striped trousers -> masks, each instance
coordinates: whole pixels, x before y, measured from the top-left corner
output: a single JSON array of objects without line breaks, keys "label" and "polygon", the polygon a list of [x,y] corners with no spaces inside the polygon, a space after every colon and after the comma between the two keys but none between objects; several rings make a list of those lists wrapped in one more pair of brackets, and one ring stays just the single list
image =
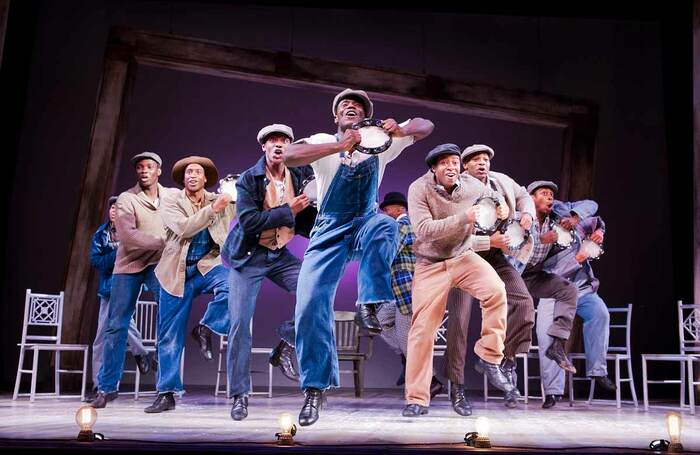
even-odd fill
[{"label": "striped trousers", "polygon": [[[507,296],[507,321],[505,342],[504,357],[512,359],[517,353],[524,353],[529,350],[532,337],[532,331],[535,321],[533,300],[521,276],[507,260],[503,253],[496,248],[491,250],[477,253],[490,264],[504,283]],[[466,292],[455,288],[448,295],[447,307],[449,313],[447,335],[447,347],[445,355],[445,376],[455,384],[464,384],[464,373],[467,350],[468,333],[473,297]]]}]

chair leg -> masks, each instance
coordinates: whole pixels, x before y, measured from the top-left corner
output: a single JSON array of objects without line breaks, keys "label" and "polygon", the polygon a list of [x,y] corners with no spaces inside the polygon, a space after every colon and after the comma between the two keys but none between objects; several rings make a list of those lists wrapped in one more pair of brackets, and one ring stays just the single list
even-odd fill
[{"label": "chair leg", "polygon": [[215,389],[215,396],[217,396],[220,392],[220,379],[222,368],[222,361],[223,355],[221,349],[219,350],[218,359],[217,374],[216,378]]},{"label": "chair leg", "polygon": [[268,398],[272,398],[272,384],[273,370],[273,366],[268,361],[268,373],[269,371],[268,380]]},{"label": "chair leg", "polygon": [[452,399],[451,398],[451,381],[452,380],[448,379],[447,384],[447,388],[448,398]]},{"label": "chair leg", "polygon": [[361,380],[362,361],[357,360],[353,360],[353,370],[354,380],[355,396],[359,399],[362,395],[362,378]]},{"label": "chair leg", "polygon": [[619,410],[621,407],[621,398],[620,365],[620,361],[619,356],[615,356],[615,373],[616,379],[615,377],[616,387],[616,406]]},{"label": "chair leg", "polygon": [[524,403],[528,405],[529,399],[529,377],[528,364],[528,360],[527,353],[526,355],[523,359],[523,372],[524,378],[523,382],[524,386]]},{"label": "chair leg", "polygon": [[134,390],[134,399],[136,402],[139,398],[140,384],[140,370],[138,369],[138,365],[136,365],[135,377]]},{"label": "chair leg", "polygon": [[488,383],[486,375],[484,373],[483,378],[483,401],[486,402],[488,401]]},{"label": "chair leg", "polygon": [[595,380],[593,379],[590,380],[589,391],[589,396],[587,404],[590,406],[592,403],[594,397],[595,389]]},{"label": "chair leg", "polygon": [[60,397],[60,375],[59,371],[60,369],[60,365],[61,351],[55,351],[55,368],[54,375],[55,385],[54,392],[56,396],[56,397]]},{"label": "chair leg", "polygon": [[630,388],[635,408],[638,408],[638,401],[636,391],[633,374],[631,357],[628,357],[627,362],[628,377],[630,386]]},{"label": "chair leg", "polygon": [[688,375],[688,383],[689,387],[688,391],[689,403],[690,411],[691,415],[695,415],[695,399],[693,367],[693,360],[689,358],[687,361]]},{"label": "chair leg", "polygon": [[25,347],[21,345],[20,350],[20,354],[19,356],[17,372],[15,384],[13,396],[13,400],[17,400],[18,397],[22,374],[21,370],[23,369],[24,358],[25,352]]},{"label": "chair leg", "polygon": [[38,357],[39,351],[36,347],[33,349],[32,370],[31,382],[30,397],[31,402],[35,401],[36,385],[36,381],[38,366]]},{"label": "chair leg", "polygon": [[646,358],[642,355],[642,366],[643,384],[642,382],[643,390],[642,388],[643,396],[643,401],[644,411],[648,411],[649,407],[648,396],[648,386],[647,365]]},{"label": "chair leg", "polygon": [[685,371],[686,367],[681,360],[680,365],[680,376],[681,390],[680,397],[681,395],[680,402],[680,407],[682,410],[685,406],[685,389],[686,385],[685,376]]},{"label": "chair leg", "polygon": [[89,353],[89,349],[90,348],[86,347],[83,351],[83,366],[81,386],[81,402],[85,400],[86,379],[87,375],[87,362]]},{"label": "chair leg", "polygon": [[573,408],[573,403],[575,399],[574,393],[573,382],[573,374],[572,374],[568,372],[566,373],[565,374],[566,378],[568,378],[569,398],[569,406]]}]

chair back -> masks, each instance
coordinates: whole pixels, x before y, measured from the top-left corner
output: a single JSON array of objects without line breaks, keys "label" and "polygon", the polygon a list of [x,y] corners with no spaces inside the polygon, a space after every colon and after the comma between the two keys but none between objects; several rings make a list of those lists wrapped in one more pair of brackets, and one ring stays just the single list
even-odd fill
[{"label": "chair back", "polygon": [[355,322],[354,323],[355,312],[347,311],[335,311],[335,324],[336,346],[338,353],[347,352],[359,352],[360,345],[359,340],[359,328]]},{"label": "chair back", "polygon": [[632,304],[629,304],[625,307],[619,307],[607,308],[610,315],[610,321],[609,325],[610,331],[608,353],[618,354],[631,355],[631,336]]},{"label": "chair back", "polygon": [[62,290],[59,295],[49,294],[33,293],[31,289],[27,289],[25,297],[25,310],[23,323],[22,340],[22,344],[26,344],[27,342],[36,343],[61,344],[61,330],[63,311],[64,293]]},{"label": "chair back", "polygon": [[700,305],[696,304],[692,304],[684,305],[679,299],[678,304],[678,316],[680,344],[680,353],[686,355],[700,355]]},{"label": "chair back", "polygon": [[144,295],[145,287],[141,285],[135,308],[134,317],[135,322],[138,329],[141,334],[144,346],[156,346],[157,340],[158,303],[153,300],[147,300]]},{"label": "chair back", "polygon": [[436,332],[434,340],[433,355],[439,356],[444,355],[447,348],[447,329],[449,317],[449,311],[446,309],[442,320]]}]

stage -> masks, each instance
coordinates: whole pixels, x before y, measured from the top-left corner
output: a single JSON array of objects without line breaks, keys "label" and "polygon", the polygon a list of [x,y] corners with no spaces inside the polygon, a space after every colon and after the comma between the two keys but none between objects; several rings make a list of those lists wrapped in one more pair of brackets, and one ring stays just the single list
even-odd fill
[{"label": "stage", "polygon": [[[367,453],[375,450],[416,452],[466,450],[463,440],[465,433],[475,430],[475,418],[486,415],[490,421],[493,447],[514,450],[542,449],[607,451],[614,449],[625,451],[646,449],[651,440],[668,437],[665,427],[665,410],[644,411],[627,405],[619,410],[609,405],[588,405],[579,401],[571,408],[566,400],[547,410],[542,409],[540,400],[531,400],[528,405],[520,403],[516,409],[507,409],[497,400],[485,403],[474,394],[469,395],[475,407],[472,417],[461,417],[454,413],[446,396],[438,396],[431,406],[429,415],[412,419],[401,417],[403,402],[400,390],[369,389],[361,400],[353,397],[351,390],[342,389],[328,393],[328,404],[317,423],[310,427],[299,427],[295,440],[298,450]],[[152,403],[152,397],[143,397],[138,401],[124,394],[99,411],[94,431],[104,434],[106,441],[97,441],[91,444],[73,442],[78,432],[74,414],[81,404],[75,399],[38,399],[32,404],[25,398],[14,402],[9,395],[0,396],[0,447],[39,448],[57,447],[72,451],[85,447],[128,450],[153,450],[165,448],[179,450],[240,450],[260,453],[273,451],[279,415],[288,411],[295,419],[304,398],[297,389],[273,389],[273,397],[253,396],[250,400],[248,418],[237,423],[230,418],[230,401],[222,397],[214,397],[210,389],[190,391],[177,401],[177,410],[155,415],[145,414],[142,409]],[[683,412],[682,442],[687,451],[700,451],[700,419]]]}]

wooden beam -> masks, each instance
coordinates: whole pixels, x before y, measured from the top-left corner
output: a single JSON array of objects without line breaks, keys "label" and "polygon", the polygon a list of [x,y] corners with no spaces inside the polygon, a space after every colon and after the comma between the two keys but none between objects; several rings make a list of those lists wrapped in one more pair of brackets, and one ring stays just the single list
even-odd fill
[{"label": "wooden beam", "polygon": [[97,276],[89,260],[92,236],[98,226],[103,222],[107,199],[111,193],[120,159],[120,150],[124,135],[124,127],[126,123],[126,105],[133,81],[135,63],[130,58],[130,53],[124,46],[109,46],[104,62],[102,78],[98,95],[95,118],[93,122],[88,159],[83,178],[78,214],[75,221],[74,232],[65,282],[66,299],[64,305],[64,340],[69,343],[81,342],[85,343],[90,341],[93,326],[98,311],[97,298],[95,293]]}]

